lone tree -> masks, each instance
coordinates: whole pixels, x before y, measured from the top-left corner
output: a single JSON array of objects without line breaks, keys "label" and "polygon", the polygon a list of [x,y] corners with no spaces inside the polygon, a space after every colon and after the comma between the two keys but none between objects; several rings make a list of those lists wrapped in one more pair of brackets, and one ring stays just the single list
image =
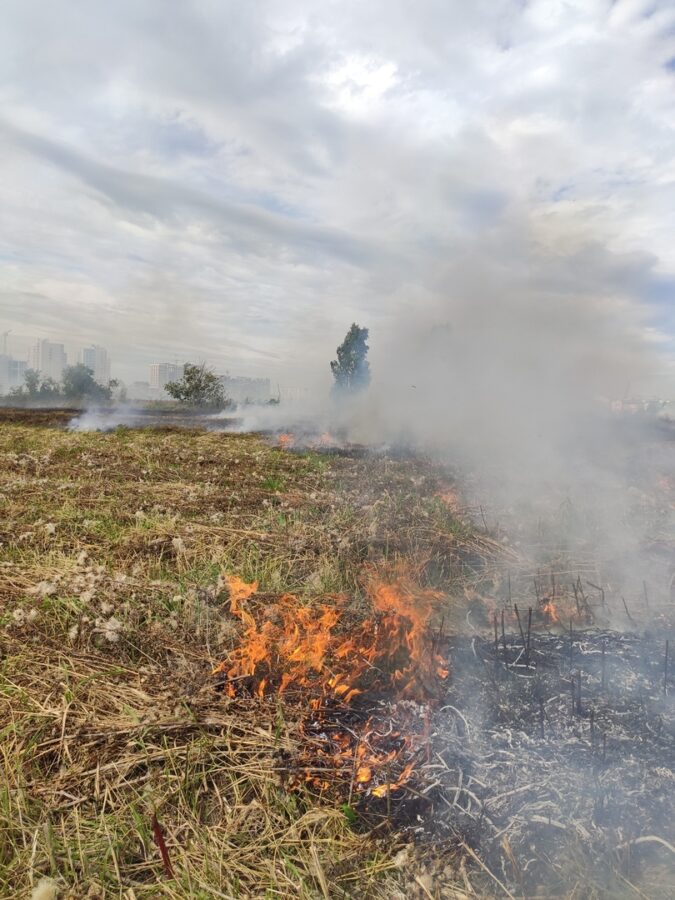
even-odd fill
[{"label": "lone tree", "polygon": [[183,370],[183,376],[179,381],[166,383],[165,388],[166,392],[175,399],[188,405],[204,408],[223,408],[228,403],[223,386],[216,374],[204,364],[198,365],[186,363]]},{"label": "lone tree", "polygon": [[369,347],[366,342],[370,331],[353,323],[341,345],[336,349],[337,359],[330,363],[335,382],[335,390],[341,392],[355,392],[367,387],[370,381],[370,369],[367,357]]}]

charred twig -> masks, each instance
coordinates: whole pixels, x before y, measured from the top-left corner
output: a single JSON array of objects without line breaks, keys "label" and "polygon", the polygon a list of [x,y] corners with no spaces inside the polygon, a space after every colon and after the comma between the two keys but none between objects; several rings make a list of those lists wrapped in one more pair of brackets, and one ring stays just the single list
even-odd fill
[{"label": "charred twig", "polygon": [[601,605],[604,611],[606,606],[605,599],[605,593],[604,588],[593,583],[587,580],[587,585],[595,590],[599,591],[601,596]]},{"label": "charred twig", "polygon": [[587,602],[580,575],[578,574],[576,584],[577,584],[577,588],[582,599],[587,606]]},{"label": "charred twig", "polygon": [[590,621],[594,621],[594,615],[588,600],[585,593],[583,589],[582,581],[579,575],[577,579],[577,584],[579,592],[588,617]]},{"label": "charred twig", "polygon": [[521,621],[519,612],[517,604],[514,604],[514,609],[516,614],[520,632],[521,637],[525,654],[527,654],[527,644]]},{"label": "charred twig", "polygon": [[637,627],[635,621],[630,614],[625,598],[622,595],[622,600],[627,617],[630,623],[635,627]]},{"label": "charred twig", "polygon": [[581,609],[578,592],[577,588],[577,584],[573,582],[572,587],[574,594],[576,604],[577,614],[580,619],[581,617]]},{"label": "charred twig", "polygon": [[424,734],[425,750],[426,762],[427,764],[431,763],[432,749],[431,734],[431,726],[429,713],[428,710],[425,714],[424,727]]},{"label": "charred twig", "polygon": [[540,696],[539,701],[539,718],[540,732],[540,736],[543,740],[545,736],[544,727],[545,716],[543,699]]},{"label": "charred twig", "polygon": [[504,657],[505,664],[508,664],[507,647],[506,643],[505,630],[505,612],[502,608],[501,615],[501,629]]},{"label": "charred twig", "polygon": [[444,628],[445,614],[443,614],[441,620],[439,630],[437,634],[434,638],[432,643],[432,647],[434,654],[438,651],[443,639],[443,632]]},{"label": "charred twig", "polygon": [[601,688],[603,692],[606,690],[606,639],[602,642],[601,653]]},{"label": "charred twig", "polygon": [[666,640],[665,645],[664,679],[663,690],[664,695],[667,695],[668,685],[668,675],[669,653],[669,640]]},{"label": "charred twig", "polygon": [[525,664],[529,669],[530,657],[531,628],[532,622],[532,609],[533,608],[529,607],[528,612],[528,621],[527,640],[525,654]]},{"label": "charred twig", "polygon": [[357,739],[354,751],[352,769],[349,790],[348,801],[348,805],[351,806],[355,781],[357,772],[358,762],[358,756],[361,739],[360,734]]}]

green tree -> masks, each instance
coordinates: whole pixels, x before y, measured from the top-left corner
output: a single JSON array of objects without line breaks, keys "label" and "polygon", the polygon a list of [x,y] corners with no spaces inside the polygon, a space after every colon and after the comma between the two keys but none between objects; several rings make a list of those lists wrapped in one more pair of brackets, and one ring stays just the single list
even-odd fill
[{"label": "green tree", "polygon": [[[24,374],[25,390],[30,398],[37,398],[40,388],[40,372],[31,368],[27,368]],[[24,390],[20,388],[19,391]]]},{"label": "green tree", "polygon": [[111,387],[102,385],[95,381],[93,370],[82,364],[72,366],[66,367],[63,374],[62,386],[64,396],[68,401],[77,403],[110,402],[112,395]]},{"label": "green tree", "polygon": [[46,402],[53,403],[62,397],[60,387],[52,378],[42,378],[40,371],[28,368],[24,375],[24,385],[13,389],[10,393],[10,397],[14,400],[27,400],[33,402]]},{"label": "green tree", "polygon": [[41,381],[37,399],[42,402],[47,401],[53,402],[62,398],[62,392],[60,386],[57,382],[50,377],[41,380]]},{"label": "green tree", "polygon": [[331,368],[335,381],[335,389],[340,392],[353,392],[364,389],[370,383],[370,369],[367,357],[369,348],[367,342],[369,330],[353,323],[341,345],[336,350],[337,359],[331,362]]},{"label": "green tree", "polygon": [[183,370],[183,376],[179,381],[166,383],[165,389],[168,394],[175,399],[187,405],[204,408],[222,408],[227,405],[227,398],[222,384],[217,375],[204,364],[198,365],[186,363]]}]

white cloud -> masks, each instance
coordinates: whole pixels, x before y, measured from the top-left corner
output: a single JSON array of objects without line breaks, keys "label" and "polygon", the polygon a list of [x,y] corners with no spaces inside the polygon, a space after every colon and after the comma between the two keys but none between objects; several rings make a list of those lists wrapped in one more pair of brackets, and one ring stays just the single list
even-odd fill
[{"label": "white cloud", "polygon": [[[353,317],[371,326],[375,346],[410,303],[430,303],[452,288],[443,280],[466,259],[479,266],[481,247],[489,247],[504,278],[516,283],[530,263],[524,231],[549,247],[551,264],[537,261],[538,278],[611,288],[639,304],[651,297],[653,278],[675,283],[674,72],[665,65],[675,56],[675,11],[669,2],[518,0],[346,2],[205,3],[170,0],[59,5],[29,0],[7,0],[0,37],[0,97],[3,121],[0,252],[6,272],[0,295],[0,329],[107,343],[124,377],[142,377],[147,362],[182,350],[236,370],[292,379],[315,367],[324,374],[329,355]],[[589,269],[570,273],[559,259],[562,247],[572,247]],[[663,314],[648,326],[669,331]],[[632,274],[621,286],[616,270]]]}]

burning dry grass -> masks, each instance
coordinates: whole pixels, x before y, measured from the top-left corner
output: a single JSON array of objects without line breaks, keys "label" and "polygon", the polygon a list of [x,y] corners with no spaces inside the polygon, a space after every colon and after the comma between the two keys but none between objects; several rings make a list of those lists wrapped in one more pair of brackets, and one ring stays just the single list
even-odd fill
[{"label": "burning dry grass", "polygon": [[425,580],[460,583],[483,548],[435,496],[443,487],[441,474],[417,460],[352,460],[283,452],[249,436],[157,431],[76,434],[11,425],[0,432],[0,649],[2,663],[0,710],[4,780],[0,801],[0,896],[27,897],[42,875],[55,878],[64,896],[345,896],[353,893],[386,897],[426,891],[401,869],[395,840],[357,833],[350,815],[328,798],[318,802],[300,786],[291,791],[281,778],[303,739],[303,710],[278,698],[224,698],[210,672],[239,641],[243,624],[225,611],[229,594],[218,574],[236,572],[276,603],[285,592],[294,592],[309,610],[319,598],[338,593],[350,622],[362,621],[371,606],[360,584],[365,565],[403,557],[426,559]]},{"label": "burning dry grass", "polygon": [[450,671],[428,628],[433,608],[444,598],[439,592],[420,588],[399,564],[387,580],[381,580],[371,571],[365,585],[373,611],[371,617],[350,628],[344,628],[346,597],[333,597],[318,607],[302,606],[294,595],[285,594],[273,605],[255,609],[250,601],[258,586],[229,577],[231,611],[246,627],[240,643],[215,670],[228,696],[275,696],[309,709],[300,722],[304,745],[293,754],[287,781],[292,787],[305,784],[348,804],[352,816],[351,799],[365,793],[370,798],[387,799],[387,818],[391,820],[391,797],[414,777],[420,756],[429,753],[429,720]]},{"label": "burning dry grass", "polygon": [[[576,634],[606,606],[590,570],[549,588],[503,545],[469,524],[446,474],[421,459],[329,454],[270,446],[254,436],[155,431],[76,434],[12,425],[0,431],[0,750],[5,777],[0,792],[0,896],[27,898],[42,876],[54,879],[64,897],[309,897],[456,898],[473,896],[666,897],[667,876],[657,869],[669,851],[667,803],[659,800],[672,770],[661,760],[673,708],[661,685],[661,646],[632,642],[627,665],[618,649],[613,664],[622,682],[609,692],[596,644]],[[622,868],[625,853],[649,860],[650,870]],[[566,641],[568,617],[574,619],[574,679]],[[505,557],[532,595],[505,578]],[[582,684],[584,697],[570,709],[570,686]],[[474,638],[454,637],[469,627]]]},{"label": "burning dry grass", "polygon": [[28,667],[21,647],[11,643],[4,678],[4,701],[13,705],[14,724],[3,737],[2,754],[7,780],[3,800],[2,897],[27,895],[29,880],[47,871],[69,890],[67,896],[108,896],[108,892],[131,888],[136,896],[256,896],[283,891],[295,896],[321,896],[356,883],[381,896],[377,878],[393,866],[375,843],[358,838],[339,809],[316,806],[280,788],[279,753],[294,750],[294,721],[279,722],[274,710],[267,716],[257,703],[229,705],[209,689],[163,673],[122,666],[84,654],[65,653],[54,647],[41,654],[39,668]]}]

